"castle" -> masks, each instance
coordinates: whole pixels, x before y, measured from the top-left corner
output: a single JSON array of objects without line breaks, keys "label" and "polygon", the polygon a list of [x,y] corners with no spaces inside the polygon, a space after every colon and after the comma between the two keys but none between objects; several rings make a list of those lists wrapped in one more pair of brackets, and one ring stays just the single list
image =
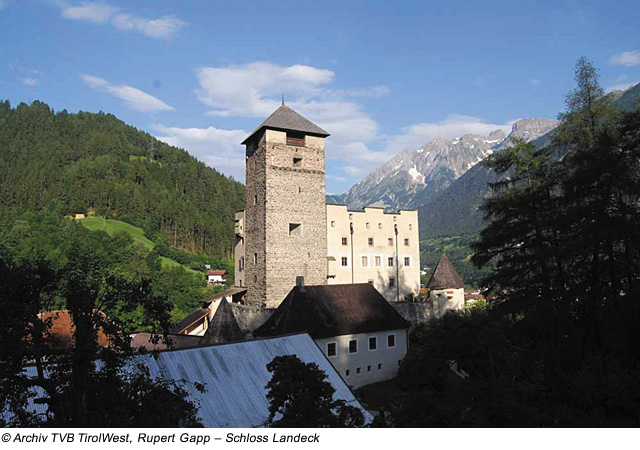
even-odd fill
[{"label": "castle", "polygon": [[408,296],[418,296],[420,283],[418,219],[417,211],[403,211],[390,215],[379,208],[366,208],[362,211],[349,211],[345,205],[326,205],[324,141],[330,134],[283,104],[249,135],[242,143],[246,148],[246,209],[236,213],[235,282],[237,287],[247,289],[246,299],[248,304],[277,307],[296,284],[297,277],[303,277],[306,285],[371,283],[388,301],[399,301]]}]

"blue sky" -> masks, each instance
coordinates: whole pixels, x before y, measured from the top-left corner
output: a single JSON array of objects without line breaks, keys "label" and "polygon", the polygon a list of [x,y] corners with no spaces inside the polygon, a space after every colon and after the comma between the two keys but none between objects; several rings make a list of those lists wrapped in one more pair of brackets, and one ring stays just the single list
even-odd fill
[{"label": "blue sky", "polygon": [[57,110],[107,111],[171,144],[177,145],[224,173],[244,182],[244,137],[279,105],[282,91],[288,105],[332,133],[327,142],[327,192],[340,193],[401,150],[417,148],[438,135],[451,138],[470,132],[485,134],[499,127],[507,131],[514,120],[527,117],[555,118],[563,108],[564,95],[572,89],[574,62],[584,54],[600,69],[602,86],[609,90],[640,82],[640,35],[636,1],[441,2],[339,1],[334,2],[154,1],[0,0],[0,97],[14,104],[41,99]]}]

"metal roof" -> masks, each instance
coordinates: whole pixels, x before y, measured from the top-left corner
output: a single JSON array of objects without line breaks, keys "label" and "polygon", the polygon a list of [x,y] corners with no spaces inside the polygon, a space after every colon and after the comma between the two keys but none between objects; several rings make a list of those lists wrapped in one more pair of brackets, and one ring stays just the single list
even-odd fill
[{"label": "metal roof", "polygon": [[[272,375],[265,367],[274,357],[293,354],[306,363],[315,362],[328,376],[328,380],[335,390],[334,398],[343,399],[348,403],[361,409],[367,423],[373,419],[356,399],[344,381],[308,334],[293,335],[198,348],[174,350],[159,352],[156,357],[150,354],[135,356],[136,362],[142,362],[149,370],[152,377],[162,377],[168,380],[186,380],[185,388],[193,399],[200,403],[199,417],[205,427],[212,428],[241,428],[262,427],[268,416],[268,405],[266,386]],[[193,387],[193,382],[205,383],[206,391],[203,395]],[[42,413],[46,412],[46,405],[36,405],[30,402],[29,406]],[[28,375],[36,376],[36,367],[28,367],[24,370]]]}]

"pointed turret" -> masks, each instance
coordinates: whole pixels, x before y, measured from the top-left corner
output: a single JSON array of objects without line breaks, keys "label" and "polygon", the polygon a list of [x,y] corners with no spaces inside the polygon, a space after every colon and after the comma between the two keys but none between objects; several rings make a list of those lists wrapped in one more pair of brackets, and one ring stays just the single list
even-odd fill
[{"label": "pointed turret", "polygon": [[207,345],[218,344],[242,340],[244,336],[236,320],[230,305],[223,297],[208,327],[206,332],[200,341],[200,345]]},{"label": "pointed turret", "polygon": [[444,250],[434,272],[427,284],[426,287],[432,290],[464,288],[464,284],[461,278],[457,273],[450,262]]}]

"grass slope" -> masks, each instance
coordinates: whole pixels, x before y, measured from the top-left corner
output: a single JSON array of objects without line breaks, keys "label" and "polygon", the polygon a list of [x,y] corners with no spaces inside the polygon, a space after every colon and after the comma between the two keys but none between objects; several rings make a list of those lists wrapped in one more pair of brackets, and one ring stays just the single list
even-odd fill
[{"label": "grass slope", "polygon": [[[80,220],[84,226],[93,231],[106,231],[110,236],[118,232],[123,232],[129,234],[135,242],[147,247],[150,251],[154,248],[155,244],[144,236],[143,230],[128,223],[113,219],[108,220],[100,216],[91,216]],[[171,259],[161,256],[162,266],[164,267],[181,266],[188,272],[195,274],[202,275],[203,273],[185,266]]]}]

